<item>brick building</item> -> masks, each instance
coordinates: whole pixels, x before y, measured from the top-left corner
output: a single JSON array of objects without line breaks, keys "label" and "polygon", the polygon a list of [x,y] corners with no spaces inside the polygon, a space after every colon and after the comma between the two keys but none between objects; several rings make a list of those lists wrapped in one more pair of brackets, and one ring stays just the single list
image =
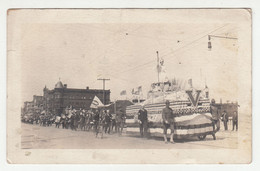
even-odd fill
[{"label": "brick building", "polygon": [[43,96],[39,96],[35,95],[33,97],[33,105],[39,107],[41,107],[43,104]]},{"label": "brick building", "polygon": [[33,109],[34,108],[34,104],[33,101],[26,101],[25,100],[24,105],[22,109],[22,113],[25,113],[23,114],[30,112],[32,108]]},{"label": "brick building", "polygon": [[43,107],[48,111],[55,114],[59,114],[65,111],[66,107],[71,107],[77,109],[90,109],[90,106],[94,97],[97,96],[102,102],[102,103],[106,104],[110,103],[110,90],[106,90],[104,91],[105,103],[103,100],[103,90],[99,89],[89,89],[89,87],[86,87],[86,89],[67,88],[67,84],[63,84],[60,80],[55,86],[54,90],[49,90],[46,86],[43,90]]}]

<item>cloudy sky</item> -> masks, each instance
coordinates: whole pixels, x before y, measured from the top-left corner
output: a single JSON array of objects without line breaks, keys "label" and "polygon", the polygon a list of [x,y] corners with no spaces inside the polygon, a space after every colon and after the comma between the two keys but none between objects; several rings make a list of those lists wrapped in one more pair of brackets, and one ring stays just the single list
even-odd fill
[{"label": "cloudy sky", "polygon": [[[13,55],[19,63],[21,82],[21,101],[32,100],[33,94],[42,95],[43,86],[53,89],[59,79],[70,88],[83,88],[88,87],[102,90],[102,82],[96,78],[110,78],[110,81],[106,82],[106,88],[111,90],[111,99],[120,99],[120,92],[125,89],[130,97],[131,89],[139,86],[143,87],[144,95],[150,88],[150,84],[157,81],[156,66],[156,50],[164,60],[168,77],[186,80],[192,78],[195,87],[204,87],[206,82],[210,90],[211,98],[234,101],[249,100],[251,96],[251,79],[250,22],[250,14],[244,10],[48,10],[27,10],[10,13],[10,30],[20,30],[15,34],[11,34],[10,48],[14,49],[19,46],[19,55]],[[238,40],[211,38],[213,48],[210,52],[207,47],[208,39],[207,34],[222,36],[238,37]]]}]

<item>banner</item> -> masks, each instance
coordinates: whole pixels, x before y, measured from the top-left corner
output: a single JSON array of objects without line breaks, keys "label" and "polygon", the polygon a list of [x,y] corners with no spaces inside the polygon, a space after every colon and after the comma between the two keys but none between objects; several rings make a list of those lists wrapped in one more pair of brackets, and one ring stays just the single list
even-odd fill
[{"label": "banner", "polygon": [[97,96],[95,96],[90,106],[90,108],[98,108],[98,106],[103,106],[103,104]]}]

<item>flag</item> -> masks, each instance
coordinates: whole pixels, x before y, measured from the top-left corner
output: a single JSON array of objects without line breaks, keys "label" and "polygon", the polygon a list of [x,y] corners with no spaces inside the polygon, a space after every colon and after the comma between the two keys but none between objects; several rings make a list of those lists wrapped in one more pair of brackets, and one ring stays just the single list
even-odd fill
[{"label": "flag", "polygon": [[126,90],[124,90],[120,92],[120,95],[126,95]]},{"label": "flag", "polygon": [[159,59],[158,59],[157,72],[160,72],[158,73],[162,72],[162,68],[164,64],[164,59],[161,58],[159,62]]},{"label": "flag", "polygon": [[139,91],[134,88],[132,90],[132,94],[137,95],[139,94]]},{"label": "flag", "polygon": [[192,86],[192,79],[190,79],[189,78],[188,83],[190,86],[191,88]]},{"label": "flag", "polygon": [[142,86],[140,86],[139,85],[138,90],[139,93],[142,92]]},{"label": "flag", "polygon": [[132,94],[137,95],[139,95],[142,91],[142,86],[137,87],[132,89]]},{"label": "flag", "polygon": [[98,106],[103,106],[103,104],[97,96],[95,96],[90,106],[90,108],[98,108]]}]

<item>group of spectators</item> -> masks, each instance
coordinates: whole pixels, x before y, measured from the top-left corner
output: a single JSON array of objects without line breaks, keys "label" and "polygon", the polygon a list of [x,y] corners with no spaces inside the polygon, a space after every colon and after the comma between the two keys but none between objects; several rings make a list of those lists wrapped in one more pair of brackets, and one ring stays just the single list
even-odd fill
[{"label": "group of spectators", "polygon": [[[210,111],[212,115],[212,119],[214,123],[214,126],[216,129],[217,132],[220,128],[220,121],[222,121],[224,125],[224,130],[227,131],[228,129],[229,116],[227,112],[226,111],[225,109],[222,114],[221,112],[220,114],[220,110],[216,104],[214,99],[212,99],[211,104],[211,111]],[[232,131],[234,131],[236,128],[236,132],[238,129],[238,115],[237,111],[233,111],[232,118],[232,123],[233,127]]]}]

